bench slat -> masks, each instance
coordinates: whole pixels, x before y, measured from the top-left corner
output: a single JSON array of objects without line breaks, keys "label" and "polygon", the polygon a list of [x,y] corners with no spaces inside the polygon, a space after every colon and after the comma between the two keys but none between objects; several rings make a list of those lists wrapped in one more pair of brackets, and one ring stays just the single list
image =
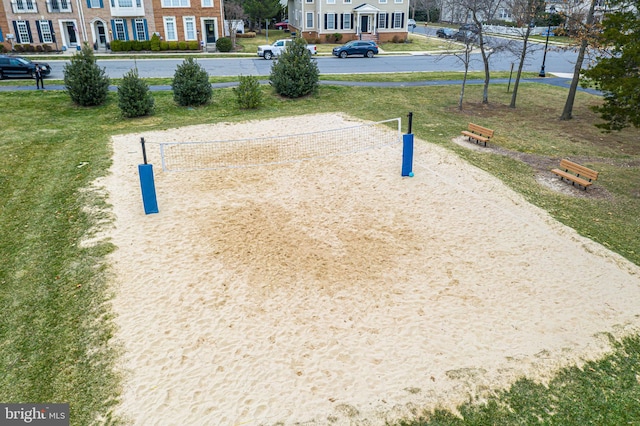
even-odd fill
[{"label": "bench slat", "polygon": [[553,169],[552,172],[561,177],[579,184],[585,188],[593,184],[593,182],[589,181],[586,180],[576,176],[576,175],[557,169]]},{"label": "bench slat", "polygon": [[568,170],[574,173],[592,180],[596,180],[598,176],[599,172],[593,170],[579,164],[570,161],[563,158],[560,163],[560,168],[563,169]]}]

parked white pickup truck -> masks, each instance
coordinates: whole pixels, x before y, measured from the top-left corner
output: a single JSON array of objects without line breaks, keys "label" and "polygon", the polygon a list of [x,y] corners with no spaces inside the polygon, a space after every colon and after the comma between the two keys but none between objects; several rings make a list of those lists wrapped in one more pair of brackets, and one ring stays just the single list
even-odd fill
[{"label": "parked white pickup truck", "polygon": [[[257,51],[258,56],[262,57],[268,60],[280,56],[288,46],[292,43],[293,39],[283,39],[275,41],[272,45],[264,45],[258,46]],[[312,56],[317,54],[316,45],[308,44],[306,47]]]}]

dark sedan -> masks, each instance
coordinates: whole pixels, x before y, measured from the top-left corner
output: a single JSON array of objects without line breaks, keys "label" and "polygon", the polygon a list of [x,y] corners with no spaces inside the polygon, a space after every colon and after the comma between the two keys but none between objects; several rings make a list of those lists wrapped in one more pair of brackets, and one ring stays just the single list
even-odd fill
[{"label": "dark sedan", "polygon": [[23,57],[3,55],[0,55],[0,79],[7,77],[25,77],[34,78],[35,76],[36,65],[39,65],[42,69],[43,76],[48,76],[51,72],[51,68],[48,63],[40,62],[33,62],[29,59]]},{"label": "dark sedan", "polygon": [[440,28],[436,31],[436,35],[441,38],[449,39],[454,38],[455,35],[457,31],[453,29],[449,28]]},{"label": "dark sedan", "polygon": [[335,47],[332,52],[333,55],[341,58],[345,58],[351,55],[361,55],[365,57],[372,58],[376,54],[378,54],[379,50],[377,44],[372,41],[352,40],[341,46]]}]

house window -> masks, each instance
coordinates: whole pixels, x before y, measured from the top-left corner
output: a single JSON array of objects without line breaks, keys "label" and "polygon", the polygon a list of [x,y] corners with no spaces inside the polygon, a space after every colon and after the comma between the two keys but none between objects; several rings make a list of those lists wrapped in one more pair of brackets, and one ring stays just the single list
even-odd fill
[{"label": "house window", "polygon": [[336,29],[335,14],[333,13],[327,13],[329,14],[325,14],[325,29],[329,29],[333,30]]},{"label": "house window", "polygon": [[306,28],[312,28],[314,27],[313,18],[313,12],[307,12],[306,15]]},{"label": "house window", "polygon": [[133,7],[133,3],[132,0],[116,0],[117,4],[117,7],[125,8],[129,8]]},{"label": "house window", "polygon": [[15,4],[16,10],[14,11],[15,13],[22,12],[36,12],[35,3],[31,0],[16,0]]},{"label": "house window", "polygon": [[125,40],[127,39],[126,35],[125,24],[123,20],[124,19],[115,19],[113,23],[115,32],[114,36],[116,40]]},{"label": "house window", "polygon": [[504,8],[500,8],[499,11],[499,18],[504,20],[505,19],[511,19],[511,16],[510,11]]},{"label": "house window", "polygon": [[388,28],[388,22],[387,24],[388,18],[388,14],[386,13],[380,13],[378,19],[378,27],[381,28]]},{"label": "house window", "polygon": [[101,0],[89,0],[89,7],[92,8],[102,8],[103,6],[103,4]]},{"label": "house window", "polygon": [[394,3],[399,4],[403,3],[403,0],[394,0]]},{"label": "house window", "polygon": [[387,2],[387,0],[379,0],[379,3],[382,4],[386,4]]},{"label": "house window", "polygon": [[164,24],[164,28],[167,42],[168,41],[177,41],[176,22],[175,17],[163,17]]},{"label": "house window", "polygon": [[196,40],[195,18],[196,17],[183,17],[183,21],[185,34],[185,40]]},{"label": "house window", "polygon": [[145,20],[143,19],[135,19],[134,24],[135,22],[135,31],[136,39],[139,40],[148,40],[148,38],[146,32]]},{"label": "house window", "polygon": [[29,32],[26,21],[15,21],[17,30],[17,42],[20,44],[30,44],[31,40]]},{"label": "house window", "polygon": [[201,0],[201,6],[204,7],[213,7],[213,0]]},{"label": "house window", "polygon": [[306,0],[306,3],[313,3],[313,0]]},{"label": "house window", "polygon": [[190,7],[190,1],[188,0],[162,0],[162,7]]},{"label": "house window", "polygon": [[346,4],[351,4],[352,2],[352,0],[343,0],[343,3]]},{"label": "house window", "polygon": [[352,18],[352,14],[348,13],[344,13],[342,17],[342,29],[350,30],[351,29]]},{"label": "house window", "polygon": [[399,12],[395,12],[397,13],[393,13],[393,28],[402,28],[403,26],[403,22],[404,14]]},{"label": "house window", "polygon": [[51,28],[49,24],[49,21],[45,20],[39,20],[38,23],[40,31],[41,38],[41,42],[44,43],[52,43],[53,41],[53,37],[51,32]]},{"label": "house window", "polygon": [[335,0],[327,0],[327,4],[335,4]]}]

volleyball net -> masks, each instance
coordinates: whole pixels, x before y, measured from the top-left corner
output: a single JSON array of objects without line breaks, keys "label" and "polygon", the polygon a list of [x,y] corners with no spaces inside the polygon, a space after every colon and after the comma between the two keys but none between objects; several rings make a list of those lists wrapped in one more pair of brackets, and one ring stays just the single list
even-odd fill
[{"label": "volleyball net", "polygon": [[400,117],[378,122],[337,129],[280,136],[199,142],[159,142],[163,171],[191,171],[246,167],[303,161],[315,158],[343,155],[393,145],[402,141]]}]

